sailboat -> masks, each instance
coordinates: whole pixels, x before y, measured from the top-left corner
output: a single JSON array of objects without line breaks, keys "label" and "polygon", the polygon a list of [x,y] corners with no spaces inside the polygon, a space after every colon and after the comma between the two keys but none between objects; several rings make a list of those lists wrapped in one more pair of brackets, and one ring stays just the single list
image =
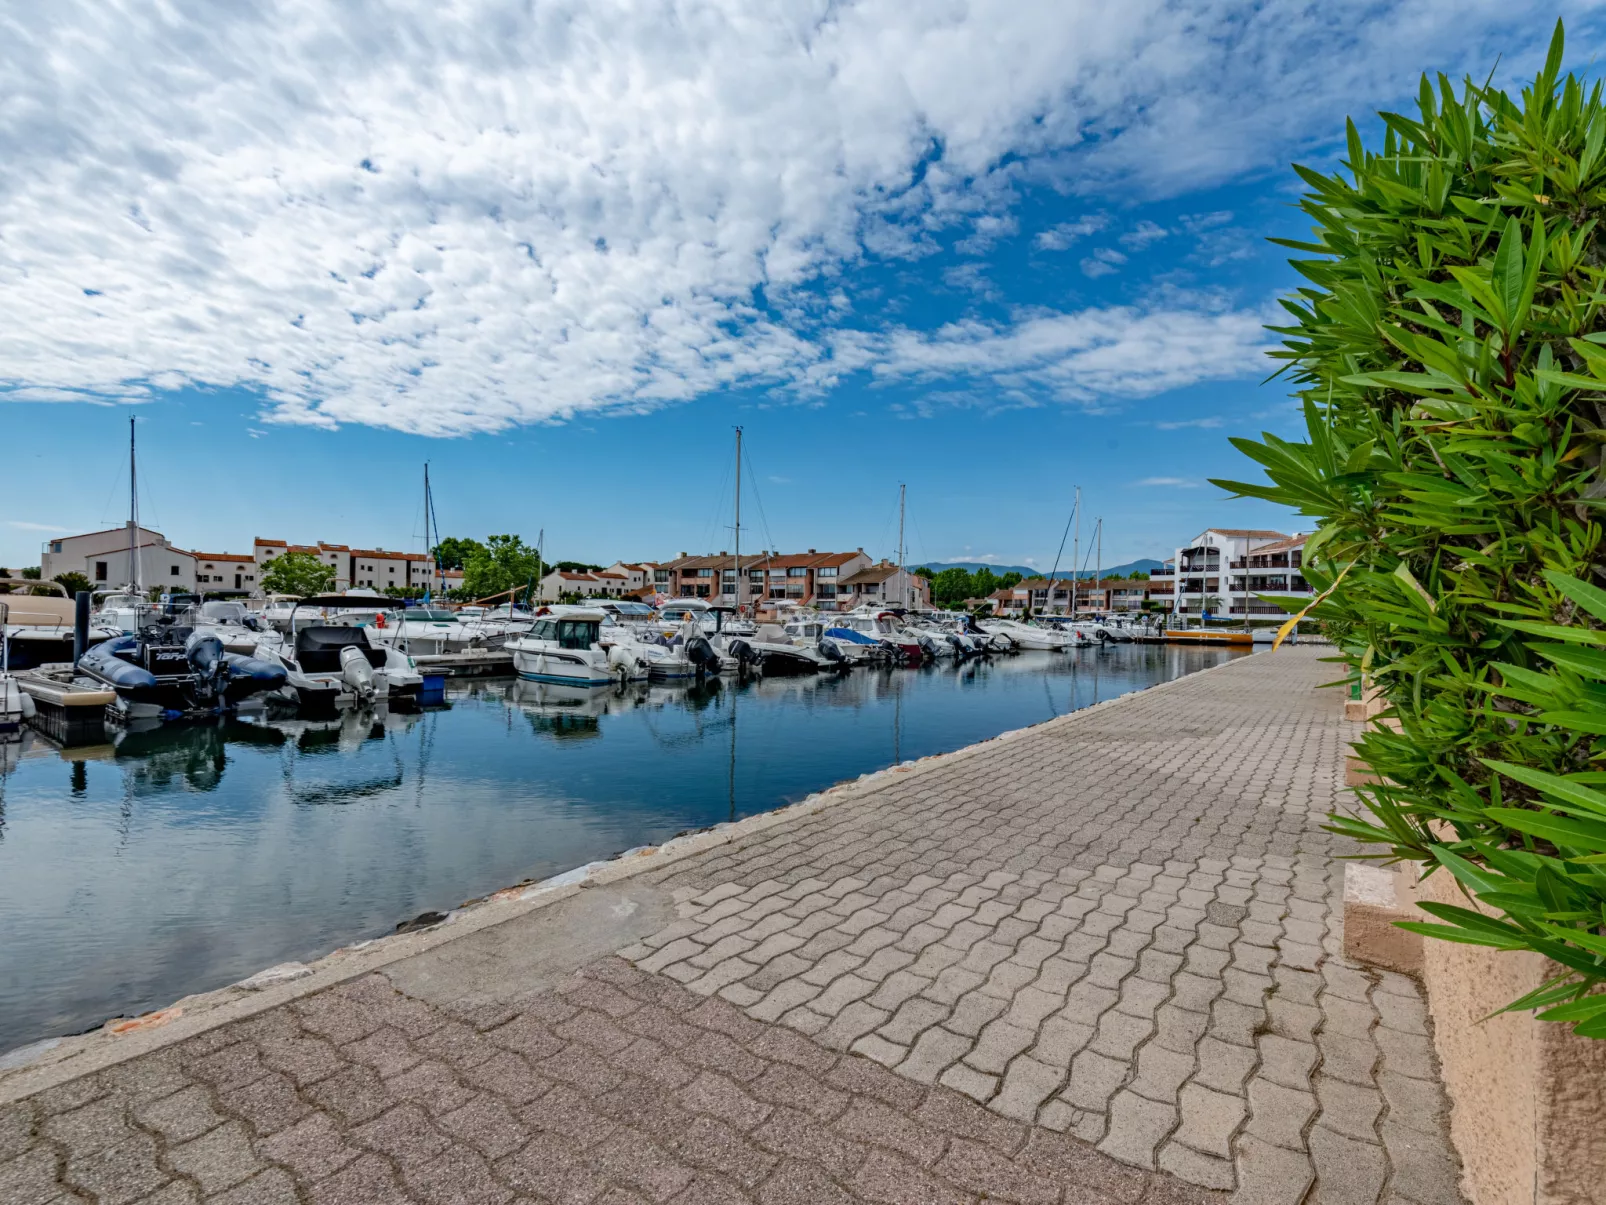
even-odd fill
[{"label": "sailboat", "polygon": [[133,628],[86,650],[77,665],[79,675],[117,693],[117,709],[125,719],[169,718],[187,713],[223,711],[260,692],[280,689],[287,679],[283,669],[253,657],[228,652],[216,632],[195,624],[191,608],[173,608],[160,612],[143,603],[140,565],[134,418],[130,418],[130,448],[129,582],[120,594],[130,601]]}]

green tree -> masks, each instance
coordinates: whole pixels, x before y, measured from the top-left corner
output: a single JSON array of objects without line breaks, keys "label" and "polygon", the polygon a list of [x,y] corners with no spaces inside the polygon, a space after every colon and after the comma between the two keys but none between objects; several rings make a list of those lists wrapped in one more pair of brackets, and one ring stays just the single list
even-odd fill
[{"label": "green tree", "polygon": [[464,566],[464,588],[470,597],[485,597],[526,585],[536,572],[536,551],[515,534],[489,535],[486,544],[471,552]]},{"label": "green tree", "polygon": [[1150,580],[1151,576],[1148,571],[1135,571],[1128,576],[1128,580],[1137,581],[1145,581]]},{"label": "green tree", "polygon": [[41,580],[41,567],[34,566],[22,568],[20,571],[21,578],[27,580]]},{"label": "green tree", "polygon": [[463,570],[470,556],[475,552],[484,550],[484,545],[472,538],[446,537],[439,542],[432,551],[442,569]]},{"label": "green tree", "polygon": [[1320,591],[1307,612],[1335,637],[1354,682],[1366,676],[1382,691],[1395,727],[1370,727],[1358,750],[1382,781],[1358,790],[1371,815],[1333,818],[1333,829],[1435,873],[1450,873],[1481,908],[1423,904],[1436,921],[1406,924],[1434,938],[1544,954],[1564,968],[1559,977],[1511,1004],[1606,1039],[1606,963],[1606,601],[1601,479],[1606,476],[1606,328],[1600,302],[1606,279],[1606,241],[1597,216],[1606,210],[1606,115],[1601,86],[1559,76],[1564,42],[1559,22],[1544,69],[1519,100],[1483,84],[1422,79],[1416,115],[1385,114],[1381,153],[1368,149],[1350,122],[1345,176],[1295,168],[1309,189],[1300,206],[1316,225],[1311,239],[1283,243],[1310,257],[1292,261],[1308,283],[1283,304],[1292,316],[1280,354],[1304,401],[1306,440],[1232,441],[1265,469],[1271,484],[1218,482],[1237,493],[1296,507],[1320,524],[1304,547],[1302,574]]},{"label": "green tree", "polygon": [[68,571],[54,576],[53,580],[62,586],[71,596],[80,591],[89,591],[92,587],[90,580],[84,573],[73,571]]},{"label": "green tree", "polygon": [[1015,572],[1007,572],[997,579],[997,583],[994,589],[1009,589],[1020,583],[1024,579],[1022,574]]},{"label": "green tree", "polygon": [[266,562],[261,578],[261,586],[265,592],[302,597],[324,593],[334,588],[336,575],[334,568],[319,559],[317,555],[309,552],[288,551]]},{"label": "green tree", "polygon": [[547,570],[559,570],[569,572],[600,572],[604,566],[575,561],[560,561],[553,563],[548,563],[543,567]]}]

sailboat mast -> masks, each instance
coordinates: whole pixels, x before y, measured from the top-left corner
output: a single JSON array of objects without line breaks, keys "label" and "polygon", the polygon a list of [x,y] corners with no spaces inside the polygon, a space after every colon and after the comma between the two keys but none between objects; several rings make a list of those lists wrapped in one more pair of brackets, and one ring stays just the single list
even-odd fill
[{"label": "sailboat mast", "polygon": [[[1080,486],[1075,491],[1074,515],[1075,519],[1075,535],[1073,545],[1073,559],[1069,608],[1068,615],[1073,618],[1076,612],[1077,584],[1080,563],[1079,552],[1080,522]],[[1054,585],[1050,582],[1050,593]]]},{"label": "sailboat mast", "polygon": [[1103,596],[1102,569],[1102,515],[1097,520],[1096,534],[1097,538],[1097,549],[1095,561],[1095,584],[1100,590],[1104,605],[1102,609],[1108,610],[1110,601],[1107,596]]},{"label": "sailboat mast", "polygon": [[905,511],[906,487],[905,483],[900,483],[899,542],[899,560],[900,580],[903,584],[904,605],[908,606],[909,592],[904,568],[905,556]]},{"label": "sailboat mast", "polygon": [[425,461],[424,468],[424,530],[425,552],[430,564],[429,576],[426,582],[425,597],[430,599],[434,592],[436,578],[433,549],[430,539],[430,498],[429,465]]},{"label": "sailboat mast", "polygon": [[130,506],[128,532],[129,538],[129,577],[135,593],[143,593],[138,553],[137,478],[135,431],[135,417],[130,415]]},{"label": "sailboat mast", "polygon": [[740,555],[740,510],[741,488],[742,427],[738,425],[735,429],[735,453],[736,457],[735,480],[734,564],[735,579],[734,592],[736,615],[740,616],[743,576]]}]

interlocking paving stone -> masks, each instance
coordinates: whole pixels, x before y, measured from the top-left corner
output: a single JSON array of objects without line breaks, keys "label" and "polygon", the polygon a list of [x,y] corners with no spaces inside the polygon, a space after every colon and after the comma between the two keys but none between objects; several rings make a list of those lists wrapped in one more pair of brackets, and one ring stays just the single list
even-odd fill
[{"label": "interlocking paving stone", "polygon": [[914,776],[890,776],[827,809],[748,834],[649,876],[679,903],[679,920],[608,958],[522,999],[439,1006],[402,994],[375,974],[0,1108],[0,1204],[80,1200],[226,1205],[669,1201],[681,1205],[978,1200],[1199,1205],[1234,1187],[1242,1202],[1376,1201],[1384,1189],[1422,1205],[1455,1205],[1457,1178],[1420,990],[1409,978],[1347,964],[1338,953],[1344,841],[1320,826],[1343,803],[1342,756],[1352,736],[1311,649],[1252,658],[988,745]]}]

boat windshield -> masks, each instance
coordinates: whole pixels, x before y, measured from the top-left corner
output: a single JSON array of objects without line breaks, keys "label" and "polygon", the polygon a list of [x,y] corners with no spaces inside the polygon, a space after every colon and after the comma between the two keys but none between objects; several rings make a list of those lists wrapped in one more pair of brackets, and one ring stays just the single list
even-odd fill
[{"label": "boat windshield", "polygon": [[409,608],[404,611],[404,619],[408,621],[423,622],[452,622],[455,617],[451,611],[419,608]]},{"label": "boat windshield", "polygon": [[221,623],[243,624],[249,613],[243,604],[236,602],[214,600],[203,603],[199,609],[199,614],[203,619]]},{"label": "boat windshield", "polygon": [[596,620],[576,620],[557,618],[540,619],[534,624],[531,634],[532,638],[553,641],[559,648],[573,650],[586,650],[597,642],[601,624]]}]

